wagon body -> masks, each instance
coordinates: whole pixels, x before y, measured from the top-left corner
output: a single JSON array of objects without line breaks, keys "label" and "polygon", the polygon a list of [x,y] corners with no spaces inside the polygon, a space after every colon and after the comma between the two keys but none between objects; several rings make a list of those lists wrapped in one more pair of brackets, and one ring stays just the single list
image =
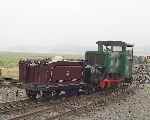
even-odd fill
[{"label": "wagon body", "polygon": [[23,81],[25,88],[29,90],[42,90],[46,91],[52,89],[59,89],[60,87],[64,87],[76,85],[76,86],[81,84],[83,83],[84,73],[84,63],[80,61],[72,62],[74,61],[63,61],[51,62],[43,61],[45,62],[30,60],[26,60],[28,61],[20,61],[19,64],[19,72],[20,70],[19,78],[22,82]]}]

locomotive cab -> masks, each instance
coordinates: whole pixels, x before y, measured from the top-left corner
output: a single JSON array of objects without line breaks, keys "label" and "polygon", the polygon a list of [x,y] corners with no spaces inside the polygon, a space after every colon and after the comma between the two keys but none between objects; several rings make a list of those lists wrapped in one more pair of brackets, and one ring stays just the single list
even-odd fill
[{"label": "locomotive cab", "polygon": [[[85,79],[86,83],[87,81],[101,88],[109,87],[110,86],[119,84],[121,81],[125,81],[126,82],[131,80],[132,76],[132,72],[133,56],[133,45],[120,41],[99,41],[97,42],[96,42],[98,46],[98,50],[96,51],[87,51],[85,55],[85,60],[87,61],[88,69],[92,70],[90,71],[92,72],[86,72],[84,73],[91,77]],[[85,68],[85,71],[87,71],[87,68]],[[89,74],[91,75],[88,75]]]}]

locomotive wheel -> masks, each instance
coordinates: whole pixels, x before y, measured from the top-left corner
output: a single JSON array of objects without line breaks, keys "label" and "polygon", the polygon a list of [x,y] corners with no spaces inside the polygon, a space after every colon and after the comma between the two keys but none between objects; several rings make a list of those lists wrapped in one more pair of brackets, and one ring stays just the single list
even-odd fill
[{"label": "locomotive wheel", "polygon": [[94,86],[87,86],[85,89],[85,94],[87,95],[91,94],[96,91],[96,90]]}]

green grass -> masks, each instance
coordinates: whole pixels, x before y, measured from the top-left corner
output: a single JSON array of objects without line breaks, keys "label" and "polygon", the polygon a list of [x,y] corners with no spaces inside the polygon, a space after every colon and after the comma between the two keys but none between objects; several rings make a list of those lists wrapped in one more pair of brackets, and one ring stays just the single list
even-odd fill
[{"label": "green grass", "polygon": [[21,53],[17,52],[19,53],[15,52],[0,52],[0,67],[7,67],[11,68],[9,67],[14,67],[18,66],[18,61],[22,58],[37,58],[41,57],[43,58],[52,57],[57,55],[61,55],[62,56],[66,59],[79,59],[83,58],[81,54],[56,54],[52,53],[48,54],[49,53],[44,54],[38,53]]}]

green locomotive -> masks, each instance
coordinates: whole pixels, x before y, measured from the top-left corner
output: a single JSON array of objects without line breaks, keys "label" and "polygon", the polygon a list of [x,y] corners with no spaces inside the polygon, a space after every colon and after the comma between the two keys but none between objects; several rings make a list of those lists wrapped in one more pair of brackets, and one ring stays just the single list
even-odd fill
[{"label": "green locomotive", "polygon": [[102,88],[104,88],[109,87],[109,86],[118,84],[123,81],[126,82],[130,82],[132,79],[132,73],[133,55],[133,45],[120,41],[100,41],[96,42],[98,46],[98,50],[96,51],[87,51],[85,54],[85,59],[87,62],[86,70],[85,75],[86,76],[85,81],[97,86],[98,85]]}]

